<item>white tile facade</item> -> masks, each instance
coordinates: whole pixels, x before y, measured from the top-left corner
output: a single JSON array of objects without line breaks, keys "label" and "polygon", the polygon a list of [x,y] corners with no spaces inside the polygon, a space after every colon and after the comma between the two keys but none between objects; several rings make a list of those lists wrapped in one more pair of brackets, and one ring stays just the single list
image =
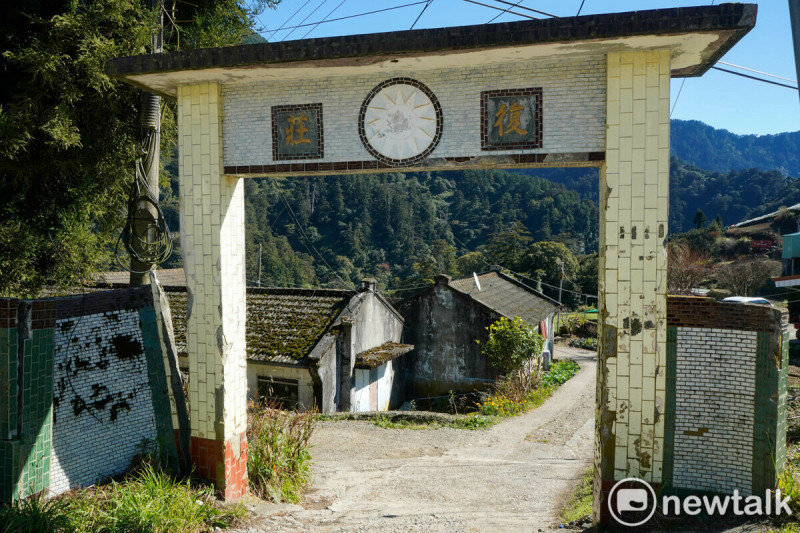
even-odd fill
[{"label": "white tile facade", "polygon": [[[275,162],[272,157],[271,107],[277,105],[322,103],[324,132],[324,158],[307,161],[330,162],[374,160],[359,140],[357,119],[363,100],[376,85],[390,78],[407,77],[421,82],[434,92],[442,107],[444,126],[441,141],[429,157],[434,158],[488,155],[494,156],[515,153],[563,153],[605,151],[605,126],[606,61],[604,55],[594,57],[550,59],[493,67],[447,69],[439,71],[378,71],[368,74],[301,81],[226,84],[222,92],[224,115],[224,162],[226,166],[271,164]],[[535,150],[480,151],[480,92],[489,90],[528,88],[541,87],[543,91],[543,147]]]},{"label": "white tile facade", "polygon": [[678,488],[732,494],[734,489],[749,495],[752,484],[757,333],[750,331],[680,327],[677,332],[676,417],[675,428],[673,485]]},{"label": "white tile facade", "polygon": [[135,455],[141,451],[143,442],[154,442],[157,437],[149,379],[138,311],[114,311],[56,321],[54,364],[54,416],[51,453],[50,492],[58,494],[77,486],[87,486],[128,469]]}]

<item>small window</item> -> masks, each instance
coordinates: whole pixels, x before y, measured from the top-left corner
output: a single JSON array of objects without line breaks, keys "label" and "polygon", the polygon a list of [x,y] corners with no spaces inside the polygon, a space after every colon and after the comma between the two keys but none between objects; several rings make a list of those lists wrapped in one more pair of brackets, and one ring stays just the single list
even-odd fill
[{"label": "small window", "polygon": [[283,378],[276,378],[269,376],[258,378],[258,396],[259,400],[267,399],[275,401],[280,408],[285,409],[296,409],[298,404],[298,380]]}]

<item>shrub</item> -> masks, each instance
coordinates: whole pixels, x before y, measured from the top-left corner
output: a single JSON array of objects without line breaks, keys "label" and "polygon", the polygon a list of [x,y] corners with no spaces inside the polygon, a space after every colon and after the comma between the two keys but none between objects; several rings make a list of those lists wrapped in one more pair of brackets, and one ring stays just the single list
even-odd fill
[{"label": "shrub", "polygon": [[550,396],[555,389],[576,374],[580,366],[572,360],[561,360],[551,364],[551,370],[542,376],[534,390],[523,391],[513,379],[502,379],[497,382],[493,393],[482,403],[477,404],[482,415],[506,417],[517,415],[539,406]]},{"label": "shrub", "polygon": [[517,380],[519,384],[526,392],[532,389],[535,384],[535,378],[538,371],[538,358],[541,354],[544,343],[544,337],[535,332],[533,328],[518,317],[511,319],[503,317],[486,328],[489,333],[488,338],[481,351],[488,359],[493,366],[509,374],[508,379]]},{"label": "shrub", "polygon": [[309,451],[309,441],[314,429],[315,416],[313,412],[299,412],[295,413],[276,409],[274,405],[262,404],[250,408],[247,434],[248,444],[248,476],[251,489],[257,496],[277,502],[285,501],[295,503],[299,501],[301,492],[311,479],[311,457]]}]

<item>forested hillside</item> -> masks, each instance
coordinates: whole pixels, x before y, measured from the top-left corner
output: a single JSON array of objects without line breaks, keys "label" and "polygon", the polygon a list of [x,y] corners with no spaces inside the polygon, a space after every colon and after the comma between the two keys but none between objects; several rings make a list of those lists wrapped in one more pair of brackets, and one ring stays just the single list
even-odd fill
[{"label": "forested hillside", "polygon": [[784,176],[800,177],[800,131],[783,133],[772,135],[737,135],[725,130],[717,129],[698,121],[671,120],[671,152],[680,159],[707,170],[721,172],[751,168],[757,168],[763,170],[779,170]]},{"label": "forested hillside", "polygon": [[493,262],[520,265],[528,242],[555,240],[566,243],[575,254],[596,251],[598,234],[598,212],[595,203],[580,198],[578,194],[550,181],[500,171],[490,172],[464,172],[363,175],[284,179],[253,179],[246,182],[248,282],[252,284],[258,281],[258,245],[262,245],[261,282],[268,285],[301,285],[316,284],[340,286],[367,276],[378,277],[383,286],[395,287],[431,279],[435,273],[485,270]]}]

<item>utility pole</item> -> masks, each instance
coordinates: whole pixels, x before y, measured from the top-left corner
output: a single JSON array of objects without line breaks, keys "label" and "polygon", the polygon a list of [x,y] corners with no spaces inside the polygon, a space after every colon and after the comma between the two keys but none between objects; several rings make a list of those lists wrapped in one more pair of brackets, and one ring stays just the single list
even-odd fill
[{"label": "utility pole", "polygon": [[257,280],[258,287],[261,287],[262,259],[262,244],[259,244],[258,266],[258,282]]},{"label": "utility pole", "polygon": [[[797,77],[798,81],[800,81],[800,0],[789,0],[789,4],[790,18],[793,38],[795,62]],[[800,86],[797,93],[800,98]]]},{"label": "utility pole", "polygon": [[559,303],[558,312],[558,316],[557,321],[556,332],[554,336],[557,335],[560,329],[560,323],[562,295],[563,284],[564,272],[563,262],[560,258],[556,258],[556,264],[560,267],[560,271],[558,275],[559,279],[559,286],[558,305]]},{"label": "utility pole", "polygon": [[[152,256],[157,248],[159,212],[158,214],[160,151],[160,96],[143,92],[140,116],[140,141],[137,147],[136,174],[135,178],[139,193],[135,203],[133,227],[130,245],[135,253],[131,255],[130,266],[130,286],[150,285],[149,272],[158,265],[154,262],[147,262],[148,256]],[[143,0],[147,8],[157,11],[157,28],[152,37],[152,54],[163,52],[163,17],[162,0]]]}]

